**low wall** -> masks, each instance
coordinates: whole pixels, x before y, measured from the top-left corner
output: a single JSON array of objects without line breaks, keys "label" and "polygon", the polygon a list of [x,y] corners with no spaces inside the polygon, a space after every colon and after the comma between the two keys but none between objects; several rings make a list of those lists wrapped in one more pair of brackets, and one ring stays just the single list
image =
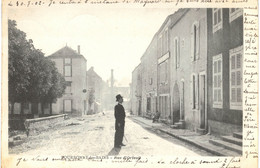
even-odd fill
[{"label": "low wall", "polygon": [[32,135],[36,135],[42,132],[57,126],[63,123],[61,122],[63,121],[69,116],[66,114],[60,114],[62,115],[58,115],[52,116],[39,118],[33,119],[26,119],[24,123],[25,128],[27,135],[27,136]]}]

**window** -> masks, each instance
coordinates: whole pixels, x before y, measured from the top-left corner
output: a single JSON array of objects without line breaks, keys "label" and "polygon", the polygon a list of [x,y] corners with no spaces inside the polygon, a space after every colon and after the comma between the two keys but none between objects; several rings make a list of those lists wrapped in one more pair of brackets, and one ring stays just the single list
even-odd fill
[{"label": "window", "polygon": [[71,93],[71,82],[70,81],[66,81],[66,86],[65,93]]},{"label": "window", "polygon": [[213,57],[213,108],[222,108],[222,54],[220,54],[218,55]]},{"label": "window", "polygon": [[223,19],[222,14],[222,9],[220,8],[213,8],[213,33],[214,33],[222,28]]},{"label": "window", "polygon": [[242,108],[242,60],[243,50],[242,46],[241,46],[234,49],[230,50],[230,109],[234,109],[241,110]]},{"label": "window", "polygon": [[66,65],[65,68],[65,76],[68,77],[72,76],[71,73],[71,65]]},{"label": "window", "polygon": [[72,62],[71,58],[65,58],[64,61],[64,76],[67,77],[71,77],[72,75],[72,68],[71,65],[72,67],[71,62]]},{"label": "window", "polygon": [[230,8],[229,11],[229,22],[231,22],[240,16],[242,16],[243,12],[242,8]]},{"label": "window", "polygon": [[168,74],[167,76],[168,70],[168,60],[166,60],[166,61],[160,64],[159,67],[159,84],[167,84],[168,81],[167,77],[168,79]]},{"label": "window", "polygon": [[158,40],[158,52],[160,58],[162,55],[162,36],[160,36]]},{"label": "window", "polygon": [[168,28],[166,28],[160,35],[158,41],[158,51],[159,57],[160,57],[167,53],[168,51]]},{"label": "window", "polygon": [[71,64],[71,58],[65,58],[64,60],[65,64]]},{"label": "window", "polygon": [[165,77],[165,84],[169,83],[168,82],[168,60],[166,60],[165,63],[165,75],[164,73]]},{"label": "window", "polygon": [[72,100],[68,100],[70,99],[66,100],[63,100],[64,105],[63,103],[63,109],[65,113],[68,112],[72,112]]},{"label": "window", "polygon": [[176,70],[179,66],[180,68],[180,53],[179,38],[177,37],[175,37],[174,42],[174,51],[175,65]]},{"label": "window", "polygon": [[165,62],[161,64],[160,63],[159,70],[159,74],[160,76],[159,77],[160,81],[159,79],[160,83],[160,84],[165,83],[165,74],[164,76],[165,72],[163,71],[165,71],[164,67],[165,69]]},{"label": "window", "polygon": [[198,60],[199,58],[199,50],[200,36],[199,32],[200,32],[199,26],[199,22],[196,21],[192,26],[191,29],[191,60],[194,61]]},{"label": "window", "polygon": [[163,39],[164,43],[164,47],[163,54],[166,54],[168,50],[168,30],[167,28],[164,32],[164,38]]}]

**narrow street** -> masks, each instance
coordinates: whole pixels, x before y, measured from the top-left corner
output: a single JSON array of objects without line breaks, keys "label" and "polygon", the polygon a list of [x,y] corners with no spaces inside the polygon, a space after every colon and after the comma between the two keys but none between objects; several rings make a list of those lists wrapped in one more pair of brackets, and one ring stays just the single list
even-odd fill
[{"label": "narrow street", "polygon": [[17,154],[36,155],[40,153],[42,155],[94,155],[102,156],[111,155],[148,155],[146,156],[161,155],[186,156],[208,156],[212,155],[191,145],[189,145],[166,134],[158,131],[154,131],[147,128],[134,122],[126,117],[125,137],[123,142],[127,145],[119,150],[113,149],[114,137],[114,120],[113,111],[108,111],[103,114],[102,113],[65,120],[66,126],[53,129],[42,133],[36,136],[29,136],[23,144],[8,149],[10,154]]}]

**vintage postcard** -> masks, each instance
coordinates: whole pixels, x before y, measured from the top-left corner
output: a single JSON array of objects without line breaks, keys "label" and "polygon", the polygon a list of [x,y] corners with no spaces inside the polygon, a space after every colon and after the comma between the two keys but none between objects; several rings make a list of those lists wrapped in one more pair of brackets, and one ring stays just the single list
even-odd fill
[{"label": "vintage postcard", "polygon": [[258,168],[258,24],[258,2],[254,0],[7,0],[2,2],[2,136],[2,168],[18,167],[110,167],[160,167],[229,168]]}]

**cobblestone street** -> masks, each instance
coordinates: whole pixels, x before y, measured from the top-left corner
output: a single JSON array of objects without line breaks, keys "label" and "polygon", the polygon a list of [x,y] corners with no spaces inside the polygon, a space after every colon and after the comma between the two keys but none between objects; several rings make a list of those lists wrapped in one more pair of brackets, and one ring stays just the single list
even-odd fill
[{"label": "cobblestone street", "polygon": [[55,128],[35,136],[29,136],[23,144],[10,148],[9,151],[12,154],[19,154],[36,155],[39,153],[42,155],[97,155],[101,156],[110,155],[145,155],[149,156],[160,155],[187,156],[210,156],[211,154],[183,142],[159,131],[154,131],[147,128],[134,122],[126,117],[125,137],[123,142],[127,145],[119,150],[113,149],[114,137],[114,118],[112,110],[107,112],[93,115],[85,116],[78,118],[73,118],[65,120],[66,126]]}]

